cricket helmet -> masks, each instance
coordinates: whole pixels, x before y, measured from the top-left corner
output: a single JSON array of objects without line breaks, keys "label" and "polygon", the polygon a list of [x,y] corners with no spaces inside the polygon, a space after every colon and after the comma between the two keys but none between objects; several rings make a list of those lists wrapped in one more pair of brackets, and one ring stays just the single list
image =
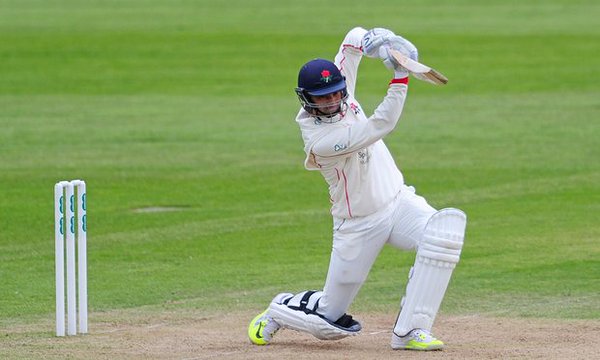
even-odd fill
[{"label": "cricket helmet", "polygon": [[[295,90],[301,104],[306,111],[322,120],[326,122],[333,122],[341,120],[347,107],[346,102],[347,97],[348,97],[345,78],[337,67],[333,62],[323,59],[315,59],[306,63],[300,70],[298,77],[298,86]],[[336,112],[325,114],[318,107],[324,104],[318,105],[312,100],[312,96],[322,96],[334,93],[341,92],[342,96],[339,104],[339,108]]]}]

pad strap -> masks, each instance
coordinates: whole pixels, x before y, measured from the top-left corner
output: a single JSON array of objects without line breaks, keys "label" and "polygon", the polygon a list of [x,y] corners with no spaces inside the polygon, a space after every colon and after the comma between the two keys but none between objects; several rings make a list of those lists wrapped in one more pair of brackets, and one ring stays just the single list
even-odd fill
[{"label": "pad strap", "polygon": [[[318,306],[318,301],[322,295],[322,292],[312,291],[313,290],[300,293],[292,297],[285,300],[283,304],[294,310],[301,311],[307,313],[315,313]],[[317,294],[317,297],[312,295]]]},{"label": "pad strap", "polygon": [[318,301],[322,295],[322,291],[306,291],[284,299],[280,303],[276,302],[272,302],[269,308],[269,315],[278,323],[283,327],[299,331],[307,332],[322,340],[335,340],[358,334],[362,328],[361,324],[352,318],[352,316],[345,314],[334,322],[317,313]]}]

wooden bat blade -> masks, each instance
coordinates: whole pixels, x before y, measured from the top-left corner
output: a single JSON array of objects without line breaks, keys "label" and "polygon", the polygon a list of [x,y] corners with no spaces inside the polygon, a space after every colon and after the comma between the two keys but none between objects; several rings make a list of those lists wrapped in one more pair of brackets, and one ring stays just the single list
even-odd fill
[{"label": "wooden bat blade", "polygon": [[428,66],[413,60],[396,50],[390,48],[389,52],[400,65],[405,68],[417,78],[423,81],[438,85],[443,85],[447,84],[448,80],[444,75]]},{"label": "wooden bat blade", "polygon": [[448,79],[445,76],[434,69],[431,69],[429,72],[425,73],[413,73],[414,76],[419,79],[425,81],[432,83],[436,85],[444,85],[448,83]]}]

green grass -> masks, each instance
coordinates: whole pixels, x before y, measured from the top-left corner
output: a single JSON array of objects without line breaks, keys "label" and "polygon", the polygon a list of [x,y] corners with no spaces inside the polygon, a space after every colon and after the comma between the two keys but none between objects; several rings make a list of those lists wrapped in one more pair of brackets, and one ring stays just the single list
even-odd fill
[{"label": "green grass", "polygon": [[[314,1],[291,3],[264,0],[216,2],[202,1],[0,1],[0,279],[0,323],[17,323],[52,316],[54,303],[52,187],[60,179],[82,178],[88,182],[89,214],[89,290],[91,311],[157,305],[211,309],[262,308],[274,293],[322,287],[329,257],[331,224],[326,186],[319,174],[303,170],[302,142],[293,118],[299,105],[292,92],[299,67],[312,57],[332,57],[346,31],[355,25],[388,27],[412,40],[419,47],[421,58],[451,78],[448,87],[438,88],[413,80],[403,119],[387,142],[408,181],[437,208],[452,206],[464,209],[470,217],[465,249],[442,308],[447,313],[562,318],[599,318],[600,295],[599,205],[600,201],[600,100],[598,57],[600,5],[592,1],[492,1],[356,2],[346,11]],[[385,248],[352,309],[395,312],[414,255]],[[361,65],[357,96],[366,109],[373,109],[384,95],[390,75],[379,62],[366,58]],[[179,212],[137,213],[135,209],[154,206],[182,207]]]}]

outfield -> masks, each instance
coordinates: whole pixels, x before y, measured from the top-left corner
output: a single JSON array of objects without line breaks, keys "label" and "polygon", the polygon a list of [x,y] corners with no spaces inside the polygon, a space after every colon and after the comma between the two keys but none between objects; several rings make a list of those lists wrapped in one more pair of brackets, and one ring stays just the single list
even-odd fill
[{"label": "outfield", "polygon": [[[128,325],[169,314],[216,317],[230,313],[246,315],[261,310],[275,293],[322,287],[329,259],[331,222],[326,185],[319,174],[303,170],[302,141],[294,117],[299,105],[293,91],[299,66],[314,57],[332,57],[346,32],[354,26],[390,28],[416,43],[423,61],[442,71],[451,81],[443,88],[412,80],[403,119],[386,141],[407,180],[437,208],[455,206],[469,214],[465,249],[442,307],[442,316],[569,321],[583,321],[598,333],[600,313],[600,163],[599,4],[593,1],[437,1],[348,1],[348,10],[312,0],[287,4],[280,1],[32,1],[0,1],[0,317],[1,328],[0,357],[30,358],[60,346],[53,339],[54,296],[53,185],[57,180],[83,178],[88,184],[90,334],[86,341],[93,342],[95,320],[145,313],[124,320]],[[385,248],[351,310],[352,314],[394,318],[414,255]],[[377,60],[363,59],[356,96],[368,112],[373,110],[384,94],[391,74]]]}]

